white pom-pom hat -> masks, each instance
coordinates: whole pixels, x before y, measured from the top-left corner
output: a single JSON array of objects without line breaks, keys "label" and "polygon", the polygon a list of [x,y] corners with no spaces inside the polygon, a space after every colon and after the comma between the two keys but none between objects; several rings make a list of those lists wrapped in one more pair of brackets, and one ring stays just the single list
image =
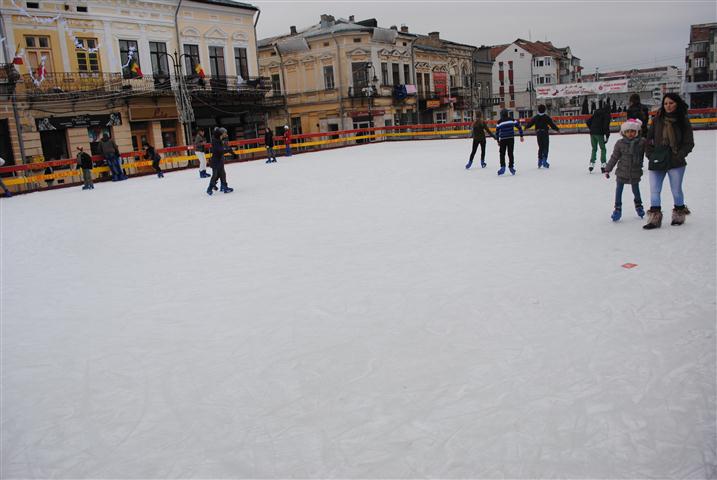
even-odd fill
[{"label": "white pom-pom hat", "polygon": [[642,121],[638,119],[629,119],[623,123],[620,128],[620,133],[623,134],[629,130],[633,130],[639,133],[642,128]]}]

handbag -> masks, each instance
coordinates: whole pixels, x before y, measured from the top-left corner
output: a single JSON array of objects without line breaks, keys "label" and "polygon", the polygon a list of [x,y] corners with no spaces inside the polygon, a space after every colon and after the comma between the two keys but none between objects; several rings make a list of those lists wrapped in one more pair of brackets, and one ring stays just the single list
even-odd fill
[{"label": "handbag", "polygon": [[662,171],[671,169],[672,159],[672,151],[670,147],[666,145],[657,145],[649,158],[649,170],[657,170]]}]

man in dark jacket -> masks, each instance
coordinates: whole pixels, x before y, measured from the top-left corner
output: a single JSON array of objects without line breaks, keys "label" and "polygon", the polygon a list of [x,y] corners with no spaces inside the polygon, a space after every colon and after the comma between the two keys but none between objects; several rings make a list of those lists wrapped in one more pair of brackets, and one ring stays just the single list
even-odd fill
[{"label": "man in dark jacket", "polygon": [[274,138],[273,133],[270,128],[267,127],[265,130],[265,145],[267,152],[267,158],[266,163],[273,163],[277,161],[275,154],[273,150],[274,146]]},{"label": "man in dark jacket", "polygon": [[610,133],[610,125],[611,117],[609,107],[604,106],[594,112],[592,116],[588,119],[586,123],[589,128],[591,139],[592,152],[590,160],[589,171],[592,172],[596,161],[597,149],[599,146],[601,153],[600,157],[601,163],[601,172],[604,173],[607,160],[606,144],[608,141]]},{"label": "man in dark jacket", "polygon": [[92,178],[92,173],[93,163],[90,155],[85,152],[84,151],[82,146],[78,146],[77,149],[78,150],[77,159],[78,166],[82,169],[83,175],[83,180],[84,184],[82,188],[83,190],[87,190],[94,189]]},{"label": "man in dark jacket", "polygon": [[559,133],[559,129],[555,124],[550,116],[546,114],[546,106],[541,104],[537,107],[539,113],[528,121],[525,127],[525,131],[534,126],[536,131],[536,135],[538,144],[538,168],[544,167],[549,168],[548,158],[549,146],[549,128]]},{"label": "man in dark jacket", "polygon": [[208,195],[212,195],[216,186],[217,180],[220,180],[221,184],[221,192],[228,193],[234,192],[232,188],[228,187],[224,164],[224,156],[226,152],[225,150],[224,141],[227,136],[227,131],[225,128],[215,127],[212,138],[212,156],[210,161],[210,165],[213,170],[209,185],[206,191]]},{"label": "man in dark jacket", "polygon": [[642,123],[641,137],[645,138],[647,137],[649,114],[649,109],[645,105],[641,104],[641,100],[639,94],[635,93],[629,97],[629,106],[626,111],[626,119],[639,119]]},{"label": "man in dark jacket", "polygon": [[116,144],[107,134],[103,134],[99,147],[100,147],[100,151],[104,158],[110,170],[112,177],[112,181],[126,180],[127,178],[120,166],[119,159],[120,153]]}]

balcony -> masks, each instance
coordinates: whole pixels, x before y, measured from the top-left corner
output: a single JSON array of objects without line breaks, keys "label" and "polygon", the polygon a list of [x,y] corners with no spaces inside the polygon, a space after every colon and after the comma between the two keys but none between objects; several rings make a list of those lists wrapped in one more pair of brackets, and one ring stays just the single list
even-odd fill
[{"label": "balcony", "polygon": [[[42,82],[27,74],[22,76],[21,83],[24,92],[32,99],[63,97],[101,97],[125,95],[130,92],[136,92],[154,95],[173,95],[179,87],[178,77],[166,75],[145,75],[140,78],[127,78],[121,73],[55,72],[47,72]],[[246,78],[225,76],[200,78],[196,74],[182,77],[191,94],[220,94],[255,98],[260,99],[270,90],[270,81],[262,77],[252,77]]]},{"label": "balcony", "polygon": [[15,69],[13,64],[0,64],[0,95],[10,95],[14,93],[16,86],[17,82],[21,79],[19,72]]}]

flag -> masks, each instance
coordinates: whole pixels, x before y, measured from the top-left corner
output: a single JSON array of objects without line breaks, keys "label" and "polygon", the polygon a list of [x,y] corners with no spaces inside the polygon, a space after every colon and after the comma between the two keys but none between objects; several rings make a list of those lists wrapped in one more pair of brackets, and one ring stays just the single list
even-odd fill
[{"label": "flag", "polygon": [[45,65],[44,62],[44,58],[43,60],[36,70],[36,75],[37,79],[41,82],[45,79],[46,73]]},{"label": "flag", "polygon": [[20,51],[20,45],[18,44],[15,55],[12,62],[15,65],[23,65],[24,63],[23,57],[24,51],[24,49]]},{"label": "flag", "polygon": [[133,58],[132,59],[129,68],[131,76],[135,78],[143,78],[143,74],[137,61]]},{"label": "flag", "polygon": [[197,63],[194,68],[195,71],[198,76],[202,79],[206,78],[205,77],[205,73],[204,70],[200,64],[198,63]]}]

